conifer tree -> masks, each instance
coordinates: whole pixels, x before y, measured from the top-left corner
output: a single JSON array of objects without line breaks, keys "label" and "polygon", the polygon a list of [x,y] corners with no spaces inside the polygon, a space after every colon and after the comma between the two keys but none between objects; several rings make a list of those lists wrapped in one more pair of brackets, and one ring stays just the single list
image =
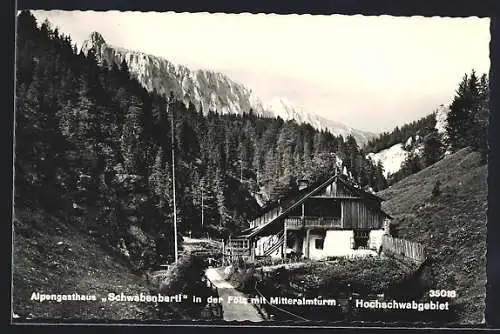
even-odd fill
[{"label": "conifer tree", "polygon": [[141,116],[141,106],[139,100],[133,96],[130,101],[130,105],[126,116],[122,134],[121,144],[121,148],[125,169],[126,167],[128,173],[133,174],[138,174],[143,166],[143,149],[141,141],[143,138],[143,129],[140,122]]},{"label": "conifer tree", "polygon": [[447,119],[447,129],[448,144],[452,151],[456,151],[467,146],[471,146],[485,153],[487,145],[486,135],[489,110],[488,103],[488,99],[487,79],[485,75],[479,79],[473,69],[470,75],[465,74],[460,83],[450,108]]},{"label": "conifer tree", "polygon": [[[41,30],[30,13],[21,12],[18,44],[18,78],[16,90],[16,183],[23,192],[37,194],[33,188],[46,184],[40,196],[48,194],[54,178],[66,190],[52,197],[73,203],[80,174],[89,176],[96,185],[87,191],[95,200],[94,207],[103,221],[102,230],[114,243],[127,235],[130,225],[134,224],[155,236],[158,249],[173,250],[164,244],[172,241],[173,201],[172,183],[171,146],[176,149],[176,187],[180,230],[196,227],[200,217],[200,191],[203,190],[205,226],[217,226],[216,233],[226,230],[235,231],[245,224],[244,214],[251,215],[251,207],[257,205],[249,192],[265,191],[274,199],[294,191],[296,177],[309,177],[313,182],[333,172],[337,155],[357,170],[362,183],[381,184],[352,137],[346,145],[342,137],[291,121],[262,117],[250,112],[242,116],[217,114],[214,110],[196,110],[191,102],[187,108],[182,101],[171,101],[170,112],[175,111],[175,143],[171,143],[170,115],[166,113],[166,98],[155,92],[148,93],[130,73],[126,60],[104,59],[100,67],[94,54],[77,54],[69,39],[47,25]],[[237,182],[243,169],[244,186]]]},{"label": "conifer tree", "polygon": [[443,146],[440,135],[437,131],[433,131],[424,138],[423,157],[422,155],[424,165],[429,166],[435,163],[441,159],[444,153]]},{"label": "conifer tree", "polygon": [[385,177],[384,176],[384,169],[381,161],[379,161],[376,166],[375,171],[375,187],[376,191],[384,190],[387,186],[387,181]]}]

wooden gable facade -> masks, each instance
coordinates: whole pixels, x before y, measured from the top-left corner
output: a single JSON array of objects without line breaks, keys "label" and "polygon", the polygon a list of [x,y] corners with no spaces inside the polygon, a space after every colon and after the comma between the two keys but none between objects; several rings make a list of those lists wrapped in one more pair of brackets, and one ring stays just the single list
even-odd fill
[{"label": "wooden gable facade", "polygon": [[[294,198],[282,202],[288,205],[275,205],[250,222],[249,237],[268,233],[272,234],[286,225],[287,229],[321,228],[328,229],[347,229],[352,230],[357,229],[370,230],[383,228],[384,219],[389,217],[381,208],[382,199],[357,187],[339,175],[335,175],[319,185],[310,186]],[[272,225],[278,225],[271,229]]]},{"label": "wooden gable facade", "polygon": [[385,219],[390,217],[381,208],[382,199],[375,195],[364,191],[340,175],[334,175],[325,181],[321,181],[299,191],[294,195],[280,200],[263,209],[260,215],[250,222],[250,228],[245,231],[238,237],[229,241],[229,248],[233,250],[232,254],[244,254],[248,257],[263,256],[277,256],[283,258],[287,257],[287,251],[291,250],[296,254],[302,254],[307,258],[322,258],[334,255],[347,254],[358,247],[367,247],[377,241],[375,236],[383,232]]},{"label": "wooden gable facade", "polygon": [[[320,218],[333,220],[338,219],[338,226],[332,225],[331,228],[350,229],[379,229],[383,227],[383,221],[387,215],[381,210],[381,198],[357,188],[338,176],[326,185],[313,191],[302,204],[303,213],[300,217],[306,220]],[[296,209],[294,213],[298,213]]]}]

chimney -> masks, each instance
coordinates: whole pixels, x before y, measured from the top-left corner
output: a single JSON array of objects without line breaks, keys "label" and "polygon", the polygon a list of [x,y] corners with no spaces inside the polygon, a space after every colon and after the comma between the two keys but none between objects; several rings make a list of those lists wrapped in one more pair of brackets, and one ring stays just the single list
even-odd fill
[{"label": "chimney", "polygon": [[298,190],[300,191],[308,187],[309,185],[309,180],[303,179],[299,179],[301,180],[297,180]]}]

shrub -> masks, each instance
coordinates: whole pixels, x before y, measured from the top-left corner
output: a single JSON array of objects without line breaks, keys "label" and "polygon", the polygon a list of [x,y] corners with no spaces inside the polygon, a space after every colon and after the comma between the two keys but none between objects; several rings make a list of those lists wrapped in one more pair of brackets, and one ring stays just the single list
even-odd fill
[{"label": "shrub", "polygon": [[[203,255],[192,254],[180,258],[178,262],[169,268],[164,279],[160,284],[159,288],[159,292],[164,295],[175,295],[180,293],[187,295],[187,299],[184,300],[182,304],[160,303],[160,311],[164,312],[171,309],[176,309],[177,313],[183,314],[185,317],[193,319],[201,319],[203,311],[206,307],[206,301],[208,297],[212,295],[212,290],[209,288],[204,280],[204,271],[206,268],[206,262]],[[203,303],[194,303],[192,296],[200,297]]]},{"label": "shrub", "polygon": [[255,293],[255,285],[258,279],[255,269],[251,267],[247,269],[240,269],[232,273],[230,280],[234,287],[239,290],[246,293]]},{"label": "shrub", "polygon": [[440,180],[437,180],[434,187],[432,191],[432,198],[434,198],[438,197],[441,193],[440,187],[441,183]]},{"label": "shrub", "polygon": [[206,268],[206,264],[202,255],[197,255],[191,254],[187,256],[180,257],[179,261],[170,267],[165,277],[160,286],[160,291],[163,293],[171,293],[175,294],[181,292],[185,293],[191,290],[193,286],[198,282],[201,282],[204,275],[204,269]]}]

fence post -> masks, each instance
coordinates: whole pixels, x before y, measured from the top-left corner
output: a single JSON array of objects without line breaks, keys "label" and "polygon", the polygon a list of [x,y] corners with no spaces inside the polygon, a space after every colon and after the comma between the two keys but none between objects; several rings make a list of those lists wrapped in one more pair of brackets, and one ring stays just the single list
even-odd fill
[{"label": "fence post", "polygon": [[349,282],[347,285],[347,292],[346,296],[347,302],[346,319],[347,321],[351,320],[352,302],[352,294],[351,285]]}]

